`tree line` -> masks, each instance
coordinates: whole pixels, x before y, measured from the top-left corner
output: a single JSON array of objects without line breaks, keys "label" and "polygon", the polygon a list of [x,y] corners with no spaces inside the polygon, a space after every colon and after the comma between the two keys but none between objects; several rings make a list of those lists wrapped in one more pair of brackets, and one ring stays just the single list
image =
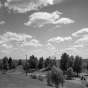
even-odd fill
[{"label": "tree line", "polygon": [[[65,74],[65,71],[66,73],[68,69],[71,68],[72,68],[75,73],[77,73],[77,77],[78,75],[82,70],[84,68],[88,69],[88,62],[86,66],[83,66],[82,61],[82,57],[78,56],[78,55],[74,57],[73,55],[70,56],[69,54],[65,53],[64,52],[61,56],[61,58],[58,62],[56,59],[56,57],[53,58],[49,56],[49,57],[45,59],[42,57],[39,58],[39,59],[33,55],[29,57],[29,59],[27,61],[27,67],[26,65],[26,61],[21,59],[19,60],[15,63],[14,62],[12,58],[10,56],[9,58],[5,56],[2,60],[2,63],[0,63],[0,69],[5,69],[6,70],[15,68],[17,66],[22,65],[23,67],[24,72],[26,69],[27,71],[34,70],[44,70],[42,71],[46,70],[50,70],[52,67],[53,66],[59,67]],[[58,65],[59,62],[59,66]]]}]

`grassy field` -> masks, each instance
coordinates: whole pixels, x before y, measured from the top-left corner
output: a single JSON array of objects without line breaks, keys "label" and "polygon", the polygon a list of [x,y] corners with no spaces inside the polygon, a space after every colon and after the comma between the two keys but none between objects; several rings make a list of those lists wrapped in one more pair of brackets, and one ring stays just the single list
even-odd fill
[{"label": "grassy field", "polygon": [[[46,80],[42,81],[37,80],[39,79],[34,79],[30,78],[30,74],[32,73],[28,73],[28,76],[26,76],[26,75],[22,69],[22,66],[18,66],[15,71],[13,70],[8,71],[7,74],[2,74],[1,70],[0,73],[0,88],[56,88],[54,87],[47,86]],[[76,83],[75,84],[76,80],[75,82],[67,81],[66,81],[63,88],[86,88],[81,85]],[[42,72],[38,71],[39,72],[35,72],[32,74],[37,74],[46,75],[46,72]]]},{"label": "grassy field", "polygon": [[[0,74],[0,88],[56,88],[54,87],[47,86],[47,85],[46,81],[40,81],[36,79],[32,79],[28,76],[25,76],[25,73],[24,75],[20,74],[22,75],[16,75],[18,74],[15,75],[11,74],[13,75],[9,74]],[[80,85],[68,82],[65,82],[64,87],[65,88],[84,88]]]}]

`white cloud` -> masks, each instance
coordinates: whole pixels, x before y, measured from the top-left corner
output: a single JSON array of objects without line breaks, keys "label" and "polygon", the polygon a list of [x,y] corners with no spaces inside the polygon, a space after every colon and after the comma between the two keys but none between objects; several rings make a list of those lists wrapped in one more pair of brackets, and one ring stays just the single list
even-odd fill
[{"label": "white cloud", "polygon": [[2,47],[7,48],[12,48],[13,46],[12,45],[2,44],[1,48]]},{"label": "white cloud", "polygon": [[48,43],[44,46],[52,46],[50,45],[52,44]]},{"label": "white cloud", "polygon": [[61,54],[67,52],[65,53],[69,53],[69,55],[82,55],[82,54],[85,50],[85,49],[84,45],[72,45],[74,46],[69,46],[69,47],[62,50],[57,53],[57,54]]},{"label": "white cloud", "polygon": [[30,25],[37,27],[35,26],[40,27],[41,27],[45,25],[46,24],[67,24],[74,23],[74,21],[68,18],[60,18],[60,14],[63,14],[58,11],[56,11],[52,13],[44,12],[37,12],[29,16],[29,21],[27,23],[23,23],[27,26],[31,26]]},{"label": "white cloud", "polygon": [[63,26],[61,25],[56,25],[56,26],[52,28],[54,29],[59,28]]},{"label": "white cloud", "polygon": [[75,48],[81,48],[85,46],[83,45],[75,45],[73,46],[69,46]]},{"label": "white cloud", "polygon": [[34,52],[38,52],[37,53],[42,51],[42,49],[37,49],[39,50],[34,50]]},{"label": "white cloud", "polygon": [[48,40],[48,42],[53,42],[58,43],[70,40],[71,40],[73,39],[69,36],[70,37],[63,37],[65,38],[61,37],[57,36],[59,37],[55,37]]},{"label": "white cloud", "polygon": [[18,33],[6,32],[6,33],[0,36],[0,42],[1,46],[6,48],[10,48],[13,46],[7,46],[8,43],[13,43],[11,44],[15,43],[18,47],[30,46],[35,47],[42,47],[43,46],[40,42],[39,40],[33,39],[31,35],[28,35],[24,33],[20,34],[22,33]]},{"label": "white cloud", "polygon": [[4,50],[4,49],[0,51],[1,52],[5,54],[9,54],[11,52],[6,50]]},{"label": "white cloud", "polygon": [[57,20],[55,24],[69,24],[74,23],[74,21],[68,18],[62,18],[58,20]]},{"label": "white cloud", "polygon": [[46,48],[52,52],[57,52],[57,48],[56,50],[55,46],[51,46],[53,45],[49,46]]},{"label": "white cloud", "polygon": [[23,42],[23,43],[20,47],[30,46],[35,47],[42,47],[44,45],[40,44],[40,41],[35,39],[30,40],[32,41],[26,42],[28,41]]},{"label": "white cloud", "polygon": [[79,39],[74,43],[76,44],[88,44],[88,36],[84,36],[86,37],[83,37]]},{"label": "white cloud", "polygon": [[85,34],[86,33],[88,33],[88,28],[84,28],[80,30],[79,30],[76,32],[72,34],[72,36],[79,37]]},{"label": "white cloud", "polygon": [[58,51],[55,46],[54,46],[50,43],[48,43],[45,45],[47,50],[52,51],[50,52],[54,53]]},{"label": "white cloud", "polygon": [[0,44],[5,43],[9,41],[19,41],[17,42],[22,41],[26,41],[26,39],[31,39],[33,37],[24,33],[22,34],[18,33],[17,35],[17,33],[7,32],[6,33],[0,36]]},{"label": "white cloud", "polygon": [[1,25],[5,24],[5,22],[3,21],[1,21],[0,24]]},{"label": "white cloud", "polygon": [[7,0],[7,2],[5,4],[6,7],[8,7],[8,9],[12,9],[16,12],[17,11],[19,13],[24,13],[28,11],[34,10],[38,10],[40,8],[44,6],[53,5],[54,3],[53,4],[54,0]]}]

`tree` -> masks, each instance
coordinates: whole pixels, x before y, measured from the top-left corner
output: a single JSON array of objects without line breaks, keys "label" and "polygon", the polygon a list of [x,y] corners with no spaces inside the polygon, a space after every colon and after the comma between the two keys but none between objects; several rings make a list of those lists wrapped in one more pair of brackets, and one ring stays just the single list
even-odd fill
[{"label": "tree", "polygon": [[88,70],[88,63],[87,61],[86,69]]},{"label": "tree", "polygon": [[21,65],[22,65],[22,61],[21,58],[18,62],[18,66]]},{"label": "tree", "polygon": [[3,67],[2,67],[4,70],[4,72],[8,70],[8,57],[5,56],[3,59]]},{"label": "tree", "polygon": [[12,70],[13,68],[15,72],[16,66],[16,64],[14,62],[12,65]]},{"label": "tree", "polygon": [[63,53],[61,57],[60,63],[60,67],[63,71],[67,71],[68,63],[69,55],[67,53]]},{"label": "tree", "polygon": [[57,66],[56,60],[56,56],[54,59],[51,59],[51,68],[53,66]]},{"label": "tree", "polygon": [[79,72],[80,73],[82,69],[82,57],[79,57],[78,54],[75,58],[74,67],[73,69],[75,70],[73,71],[77,73],[77,77]]},{"label": "tree", "polygon": [[12,67],[12,58],[10,56],[8,61],[9,67],[10,70]]},{"label": "tree", "polygon": [[36,69],[37,70],[38,61],[37,56],[36,58],[33,54],[31,57],[30,55],[29,64],[31,69]]},{"label": "tree", "polygon": [[72,79],[73,73],[73,68],[71,66],[67,71],[67,72],[68,77],[67,75],[68,79]]},{"label": "tree", "polygon": [[42,57],[40,57],[38,64],[38,69],[42,69],[44,66],[44,58]]},{"label": "tree", "polygon": [[51,80],[54,85],[55,83],[55,87],[58,88],[61,83],[63,87],[64,79],[63,73],[58,67],[57,69],[54,65],[51,70]]},{"label": "tree", "polygon": [[68,68],[71,67],[73,68],[74,64],[74,56],[69,56],[68,61]]},{"label": "tree", "polygon": [[51,65],[51,60],[49,56],[48,59],[47,57],[44,63],[45,68]]}]

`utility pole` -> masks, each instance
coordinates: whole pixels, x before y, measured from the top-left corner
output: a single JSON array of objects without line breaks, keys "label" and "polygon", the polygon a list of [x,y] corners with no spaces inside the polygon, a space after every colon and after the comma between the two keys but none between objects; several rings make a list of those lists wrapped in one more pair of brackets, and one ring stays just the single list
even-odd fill
[{"label": "utility pole", "polygon": [[27,75],[27,54],[26,56],[26,77]]}]

